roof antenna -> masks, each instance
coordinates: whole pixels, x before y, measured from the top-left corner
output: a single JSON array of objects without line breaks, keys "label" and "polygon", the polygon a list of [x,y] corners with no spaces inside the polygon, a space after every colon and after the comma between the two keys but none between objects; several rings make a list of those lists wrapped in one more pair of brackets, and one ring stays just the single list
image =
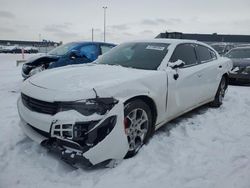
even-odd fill
[{"label": "roof antenna", "polygon": [[96,91],[94,87],[93,90],[95,92],[96,98],[99,98],[99,96],[98,96]]}]

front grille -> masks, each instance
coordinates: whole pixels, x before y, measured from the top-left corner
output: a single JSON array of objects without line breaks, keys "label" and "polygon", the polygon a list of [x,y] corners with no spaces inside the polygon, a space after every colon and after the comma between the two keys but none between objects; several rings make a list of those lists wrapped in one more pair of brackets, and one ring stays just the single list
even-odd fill
[{"label": "front grille", "polygon": [[54,102],[47,102],[32,98],[22,93],[21,95],[22,101],[25,107],[26,107],[32,111],[40,113],[48,114],[53,115],[57,113],[58,105],[58,103]]}]

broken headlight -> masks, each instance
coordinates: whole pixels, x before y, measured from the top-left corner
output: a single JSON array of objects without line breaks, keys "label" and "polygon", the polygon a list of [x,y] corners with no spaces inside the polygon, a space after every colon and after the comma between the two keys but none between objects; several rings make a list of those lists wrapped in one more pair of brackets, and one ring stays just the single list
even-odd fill
[{"label": "broken headlight", "polygon": [[41,65],[37,67],[32,69],[29,74],[31,76],[32,76],[44,70],[45,69],[44,65]]},{"label": "broken headlight", "polygon": [[107,112],[112,109],[114,105],[118,103],[119,102],[115,99],[111,97],[109,98],[101,98],[97,97],[99,98],[85,100],[83,101],[65,102],[59,103],[58,108],[58,112],[71,110],[75,110],[82,114],[86,116],[89,116],[93,114],[103,115]]}]

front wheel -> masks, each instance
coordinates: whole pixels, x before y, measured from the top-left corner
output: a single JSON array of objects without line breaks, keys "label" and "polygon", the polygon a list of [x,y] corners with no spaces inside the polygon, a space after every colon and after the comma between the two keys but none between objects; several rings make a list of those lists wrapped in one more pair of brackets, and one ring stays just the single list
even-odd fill
[{"label": "front wheel", "polygon": [[150,109],[148,105],[142,101],[140,100],[135,100],[125,104],[124,115],[124,121],[125,129],[127,136],[129,147],[128,153],[126,154],[125,158],[129,158],[132,157],[137,154],[140,149],[142,145],[146,143],[150,137],[152,132],[152,114]]},{"label": "front wheel", "polygon": [[210,106],[215,107],[220,107],[222,105],[225,94],[227,87],[226,79],[224,75],[222,78],[219,86],[215,97],[214,99],[215,100],[211,102],[210,105]]}]

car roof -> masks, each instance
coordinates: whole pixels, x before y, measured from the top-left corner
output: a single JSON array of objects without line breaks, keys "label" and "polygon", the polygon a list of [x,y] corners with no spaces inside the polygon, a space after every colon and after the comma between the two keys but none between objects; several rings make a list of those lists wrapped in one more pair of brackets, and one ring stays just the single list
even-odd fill
[{"label": "car roof", "polygon": [[138,40],[128,41],[131,42],[150,42],[155,43],[153,42],[160,43],[169,43],[173,44],[184,43],[193,42],[191,43],[195,42],[193,43],[197,42],[196,40],[192,40],[180,39],[161,39],[157,38],[155,39],[142,40]]},{"label": "car roof", "polygon": [[74,41],[76,42],[72,42],[70,43],[84,44],[106,44],[111,45],[115,45],[117,44],[103,42],[93,41]]},{"label": "car roof", "polygon": [[164,43],[168,44],[175,45],[186,43],[192,43],[199,44],[203,45],[208,46],[206,43],[200,42],[196,40],[179,39],[162,39],[156,38],[156,39],[140,40],[135,40],[127,42],[125,43],[135,42],[139,42],[137,43],[141,42],[154,43]]}]

